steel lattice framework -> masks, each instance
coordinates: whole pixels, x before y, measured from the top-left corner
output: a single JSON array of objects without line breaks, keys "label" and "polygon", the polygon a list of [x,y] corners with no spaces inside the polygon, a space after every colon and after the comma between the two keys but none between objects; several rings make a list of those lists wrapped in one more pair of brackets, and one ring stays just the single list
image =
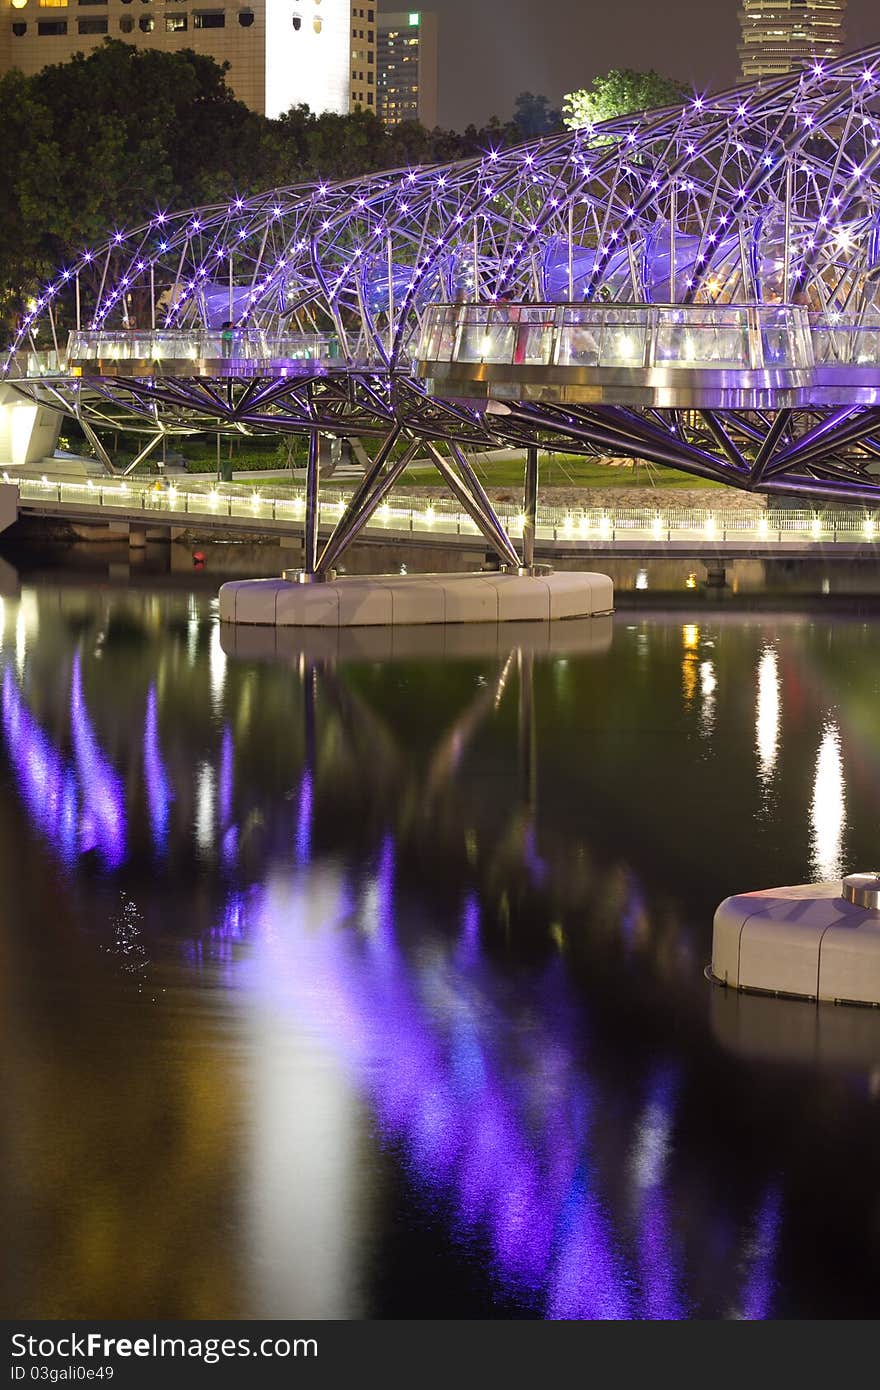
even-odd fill
[{"label": "steel lattice framework", "polygon": [[[746,489],[875,502],[880,492],[880,47],[781,79],[690,99],[681,106],[635,115],[447,166],[400,170],[336,184],[311,183],[186,212],[158,211],[138,229],[116,229],[103,246],[84,252],[43,289],[3,362],[5,375],[36,400],[76,414],[91,434],[108,425],[142,429],[150,440],[195,430],[282,431],[380,437],[383,442],[359,504],[371,508],[418,447],[429,449],[447,481],[485,521],[492,511],[467,462],[467,449],[505,445],[641,457]],[[601,356],[579,374],[558,358],[516,359],[497,393],[480,354],[444,388],[429,329],[441,304],[451,305],[449,356],[457,354],[464,311],[496,307],[507,326],[530,306],[576,306],[608,317],[610,309],[664,310],[665,322],[706,324],[704,310],[728,311],[789,306],[806,333],[808,356],[775,373],[767,344],[760,371],[691,372],[679,349],[675,372],[609,373]],[[256,350],[223,358],[215,343],[226,321]],[[36,377],[26,358],[48,349],[56,364]],[[141,334],[149,347],[118,351]],[[159,341],[178,344],[160,362]],[[688,394],[683,379],[710,383]]]}]

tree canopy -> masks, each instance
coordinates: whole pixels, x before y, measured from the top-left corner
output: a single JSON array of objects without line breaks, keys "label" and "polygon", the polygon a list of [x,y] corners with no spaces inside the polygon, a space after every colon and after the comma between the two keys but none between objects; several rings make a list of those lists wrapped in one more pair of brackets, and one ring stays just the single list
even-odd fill
[{"label": "tree canopy", "polygon": [[515,101],[513,121],[523,139],[537,137],[558,132],[563,129],[561,113],[557,110],[551,108],[548,98],[543,95],[535,95],[528,91],[520,94]]},{"label": "tree canopy", "polygon": [[[470,125],[463,133],[425,129],[414,121],[387,128],[372,111],[317,115],[298,104],[276,121],[256,114],[235,98],[225,79],[225,67],[192,51],[160,52],[109,39],[89,53],[45,68],[31,77],[13,69],[0,78],[0,188],[0,320],[11,321],[37,287],[85,247],[101,243],[113,230],[143,223],[158,208],[185,208],[320,177],[334,180],[391,168],[451,161],[522,140],[528,131],[514,121],[503,124],[494,118],[480,129]],[[546,99],[524,94],[518,111],[526,123],[549,121]]]},{"label": "tree canopy", "polygon": [[634,112],[678,104],[687,97],[689,90],[686,86],[653,70],[642,72],[629,69],[613,69],[606,74],[595,77],[589,86],[567,94],[563,100],[563,119],[566,126],[572,129],[580,128]]}]

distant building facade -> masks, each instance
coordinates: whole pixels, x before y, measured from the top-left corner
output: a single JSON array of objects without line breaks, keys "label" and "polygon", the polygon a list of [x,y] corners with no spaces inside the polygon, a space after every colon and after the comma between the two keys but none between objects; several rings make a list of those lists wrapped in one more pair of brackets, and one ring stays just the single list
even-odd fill
[{"label": "distant building facade", "polygon": [[204,0],[162,0],[44,0],[0,0],[0,72],[16,67],[28,74],[70,58],[75,52],[89,52],[109,36],[143,47],[172,51],[188,48],[230,64],[227,80],[235,95],[255,111],[275,118],[296,104],[305,103],[314,111],[348,112],[352,104],[353,5],[350,0]]},{"label": "distant building facade", "polygon": [[351,6],[351,62],[350,85],[350,108],[352,112],[359,107],[375,113],[377,109],[376,61],[377,55],[377,4],[357,0]]},{"label": "distant building facade", "polygon": [[436,14],[425,12],[380,13],[378,19],[377,73],[378,113],[385,124],[392,125],[409,120],[418,120],[430,130],[437,125],[438,91],[438,20]]},{"label": "distant building facade", "polygon": [[781,76],[817,60],[834,58],[843,52],[845,0],[743,0],[739,12],[741,35],[739,49],[741,78],[749,81],[765,77]]}]

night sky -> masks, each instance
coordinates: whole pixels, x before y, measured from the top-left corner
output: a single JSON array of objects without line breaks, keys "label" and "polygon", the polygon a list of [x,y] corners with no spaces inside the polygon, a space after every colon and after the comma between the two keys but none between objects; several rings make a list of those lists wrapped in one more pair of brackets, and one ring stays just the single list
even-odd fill
[{"label": "night sky", "polygon": [[[591,77],[612,67],[650,68],[704,88],[720,89],[737,81],[738,0],[428,0],[424,7],[440,15],[440,125],[460,129],[470,122],[481,124],[495,113],[503,120],[512,114],[514,99],[523,90],[545,94],[557,105],[565,92],[587,84]],[[880,42],[880,6],[876,0],[848,0],[845,47],[850,50]]]}]

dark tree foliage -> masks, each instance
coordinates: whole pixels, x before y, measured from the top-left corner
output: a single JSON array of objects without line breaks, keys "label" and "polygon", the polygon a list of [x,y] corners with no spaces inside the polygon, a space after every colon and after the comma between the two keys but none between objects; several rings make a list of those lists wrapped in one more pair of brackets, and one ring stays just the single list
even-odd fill
[{"label": "dark tree foliage", "polygon": [[523,92],[517,98],[514,105],[513,121],[522,139],[533,138],[560,132],[564,129],[561,112],[551,108],[547,97],[543,95],[535,95],[530,92]]},{"label": "dark tree foliage", "polygon": [[0,189],[0,317],[10,323],[28,296],[85,247],[101,243],[115,230],[144,223],[157,208],[185,208],[320,177],[333,180],[389,169],[451,161],[520,141],[527,132],[524,124],[551,118],[544,99],[524,94],[518,103],[518,119],[503,125],[494,118],[481,130],[471,126],[462,134],[405,123],[389,129],[372,112],[316,115],[298,104],[276,121],[251,112],[226,85],[224,66],[190,50],[167,54],[108,39],[87,56],[80,54],[28,77],[13,69],[0,79]]}]

